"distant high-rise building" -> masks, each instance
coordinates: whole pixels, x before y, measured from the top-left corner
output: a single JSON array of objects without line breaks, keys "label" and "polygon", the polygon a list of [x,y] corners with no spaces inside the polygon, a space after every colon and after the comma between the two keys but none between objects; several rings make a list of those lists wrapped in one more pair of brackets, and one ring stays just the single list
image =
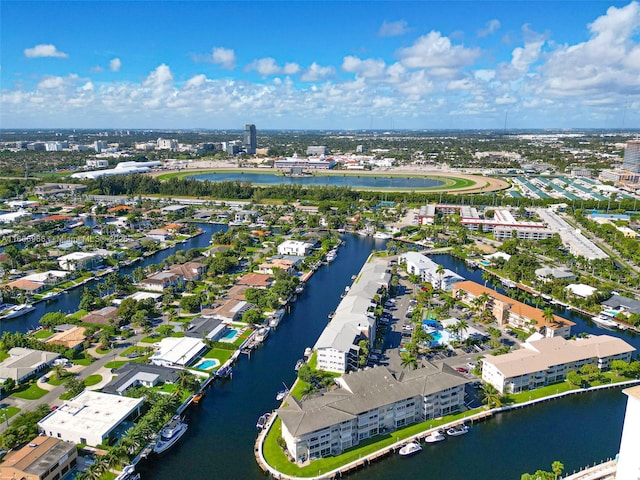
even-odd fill
[{"label": "distant high-rise building", "polygon": [[622,168],[622,169],[631,173],[640,173],[640,140],[629,140],[626,145]]},{"label": "distant high-rise building", "polygon": [[326,155],[328,153],[327,148],[326,146],[308,146],[306,152],[307,155],[311,155],[316,156]]},{"label": "distant high-rise building", "polygon": [[244,148],[248,154],[255,154],[256,152],[257,145],[256,128],[254,124],[245,124],[244,131]]},{"label": "distant high-rise building", "polygon": [[629,186],[635,188],[640,182],[640,140],[629,140],[626,145],[620,176],[619,182],[623,185]]}]

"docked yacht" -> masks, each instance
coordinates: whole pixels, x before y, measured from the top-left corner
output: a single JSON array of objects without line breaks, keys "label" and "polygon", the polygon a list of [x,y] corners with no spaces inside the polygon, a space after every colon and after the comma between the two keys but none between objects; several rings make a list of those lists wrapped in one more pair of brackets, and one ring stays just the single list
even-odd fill
[{"label": "docked yacht", "polygon": [[610,317],[606,315],[601,314],[596,316],[592,317],[592,321],[602,328],[611,329],[616,328],[618,325],[616,321],[615,321]]},{"label": "docked yacht", "polygon": [[466,434],[469,430],[468,426],[464,424],[460,424],[452,427],[446,430],[447,435],[452,436],[458,436]]},{"label": "docked yacht", "polygon": [[36,308],[30,304],[20,304],[18,305],[14,305],[0,313],[0,319],[8,319],[18,317],[26,314],[34,310]]},{"label": "docked yacht", "polygon": [[163,427],[160,433],[160,437],[156,443],[153,449],[154,452],[159,454],[164,452],[176,443],[186,432],[188,425],[184,423],[179,415],[175,415],[168,424]]},{"label": "docked yacht", "polygon": [[399,455],[404,456],[409,456],[414,454],[422,450],[422,447],[419,442],[415,441],[413,441],[403,446],[399,451]]},{"label": "docked yacht", "polygon": [[435,431],[425,437],[424,439],[425,443],[436,443],[442,441],[446,439],[445,435],[440,431]]}]

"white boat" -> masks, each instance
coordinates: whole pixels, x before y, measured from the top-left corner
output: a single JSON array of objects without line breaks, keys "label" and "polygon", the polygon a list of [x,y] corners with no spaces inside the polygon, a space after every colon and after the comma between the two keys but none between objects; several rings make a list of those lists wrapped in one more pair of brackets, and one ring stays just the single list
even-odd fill
[{"label": "white boat", "polygon": [[270,333],[270,327],[261,327],[257,332],[255,336],[255,340],[260,343],[264,342],[269,335]]},{"label": "white boat", "polygon": [[259,429],[263,429],[266,425],[267,421],[268,422],[270,415],[269,413],[264,413],[266,414],[261,415],[258,420],[256,424],[256,427]]},{"label": "white boat", "polygon": [[440,431],[435,431],[425,437],[424,439],[425,443],[436,443],[442,441],[446,439],[445,435]]},{"label": "white boat", "polygon": [[153,449],[155,453],[162,453],[167,450],[177,442],[186,432],[188,425],[184,423],[179,415],[175,415],[168,424],[163,427],[160,433],[160,438],[156,443]]},{"label": "white boat", "polygon": [[0,319],[8,319],[18,317],[26,314],[34,310],[36,308],[30,304],[21,304],[13,306],[7,310],[0,314]]},{"label": "white boat", "polygon": [[303,355],[304,355],[305,358],[310,358],[313,353],[313,351],[311,347],[306,347]]},{"label": "white boat", "polygon": [[458,436],[466,434],[469,430],[468,426],[464,424],[460,424],[450,428],[446,430],[447,435],[452,436]]},{"label": "white boat", "polygon": [[285,389],[281,390],[277,393],[276,398],[277,401],[282,401],[289,393],[289,389]]},{"label": "white boat", "polygon": [[422,447],[419,442],[415,441],[412,441],[404,446],[399,450],[399,454],[402,456],[409,456],[414,454],[422,450]]},{"label": "white boat", "polygon": [[287,312],[283,309],[279,309],[273,313],[269,321],[269,326],[273,328],[277,327],[282,319],[284,315]]},{"label": "white boat", "polygon": [[337,252],[334,250],[330,250],[332,251],[329,251],[326,257],[326,261],[329,262],[329,263],[334,261],[337,255]]},{"label": "white boat", "polygon": [[391,239],[392,237],[393,236],[389,234],[384,232],[376,232],[373,236],[374,239]]},{"label": "white boat", "polygon": [[604,315],[598,315],[594,317],[592,317],[592,321],[598,325],[598,326],[611,329],[611,328],[615,328],[618,326],[617,322],[616,322],[610,318]]},{"label": "white boat", "polygon": [[299,359],[296,363],[294,368],[296,372],[305,364],[305,360],[303,359]]}]

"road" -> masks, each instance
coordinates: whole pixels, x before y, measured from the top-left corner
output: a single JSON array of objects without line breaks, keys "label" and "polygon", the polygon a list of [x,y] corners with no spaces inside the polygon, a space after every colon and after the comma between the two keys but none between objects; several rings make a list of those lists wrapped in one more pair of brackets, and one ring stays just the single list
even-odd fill
[{"label": "road", "polygon": [[[65,391],[64,384],[54,388],[42,397],[36,400],[27,400],[10,396],[3,398],[1,407],[12,406],[20,408],[22,413],[34,410],[39,405],[44,403],[50,405],[58,405],[63,401],[59,398]],[[144,336],[140,334],[131,337],[107,353],[101,356],[88,366],[81,369],[76,375],[77,379],[82,380],[91,375],[96,373],[108,363],[114,360],[128,348],[135,344]],[[0,426],[0,433],[8,426],[4,421]],[[10,422],[18,415],[14,415],[9,421]]]}]

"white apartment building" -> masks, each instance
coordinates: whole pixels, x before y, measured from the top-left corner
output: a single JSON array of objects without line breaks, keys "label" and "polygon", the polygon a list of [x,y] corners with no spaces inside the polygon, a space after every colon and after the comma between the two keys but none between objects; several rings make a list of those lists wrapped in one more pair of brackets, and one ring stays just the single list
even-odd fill
[{"label": "white apartment building", "polygon": [[278,255],[306,256],[314,245],[314,243],[294,240],[286,240],[277,246]]},{"label": "white apartment building", "polygon": [[158,138],[156,148],[159,150],[177,150],[178,148],[178,141],[175,139],[170,139]]},{"label": "white apartment building", "polygon": [[395,374],[385,367],[379,366],[345,375],[337,379],[338,389],[301,401],[290,396],[288,405],[276,411],[282,422],[282,437],[294,461],[302,463],[308,460],[337,455],[371,437],[392,432],[407,425],[436,418],[459,411],[464,407],[464,385],[469,381],[447,365],[436,366],[425,362],[424,367]]},{"label": "white apartment building", "polygon": [[496,388],[501,394],[516,393],[563,381],[569,371],[578,371],[583,365],[594,364],[602,371],[608,370],[613,360],[630,361],[635,348],[618,338],[606,335],[570,340],[560,337],[544,338],[523,343],[521,349],[504,355],[483,358],[482,379]]},{"label": "white apartment building", "polygon": [[358,344],[360,340],[367,339],[370,343],[375,337],[375,318],[372,311],[375,306],[374,296],[390,286],[391,275],[388,271],[388,264],[384,260],[374,258],[364,264],[359,277],[339,304],[332,319],[325,328],[313,348],[317,351],[317,368],[325,371],[341,373],[356,369],[358,364],[359,349]]},{"label": "white apartment building", "polygon": [[620,448],[618,457],[616,478],[622,480],[640,478],[640,455],[638,455],[638,445],[640,445],[640,413],[640,386],[636,386],[622,391],[628,396]]},{"label": "white apartment building", "polygon": [[420,277],[423,282],[429,282],[434,288],[438,288],[447,291],[451,291],[454,284],[462,281],[465,279],[451,270],[445,269],[442,273],[438,273],[438,269],[439,265],[426,256],[415,252],[407,252],[400,255],[398,263],[406,265],[406,269],[409,274],[414,274]]}]

